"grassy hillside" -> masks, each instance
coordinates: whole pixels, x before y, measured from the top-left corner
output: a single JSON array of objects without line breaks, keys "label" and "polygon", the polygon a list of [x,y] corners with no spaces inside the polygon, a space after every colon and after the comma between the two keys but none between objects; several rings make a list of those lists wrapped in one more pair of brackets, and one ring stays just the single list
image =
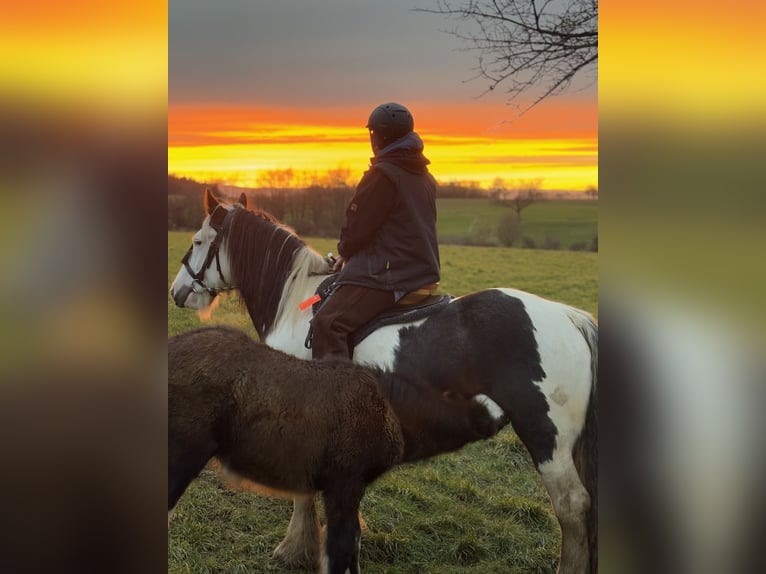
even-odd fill
[{"label": "grassy hillside", "polygon": [[[362,568],[365,574],[437,574],[554,573],[557,567],[559,532],[546,494],[524,448],[510,427],[493,438],[427,462],[394,469],[369,488],[362,503],[362,512],[370,528],[362,534]],[[215,471],[208,467],[180,501],[168,530],[168,573],[266,573],[287,572],[268,558],[286,532],[292,506],[291,502],[228,489]],[[576,305],[596,314],[597,308],[597,277],[596,254],[447,245],[441,248],[443,273],[442,290],[457,295],[492,286],[511,286]],[[240,326],[255,334],[249,321],[232,296],[213,311],[212,322]],[[168,287],[178,269],[180,260],[190,241],[192,233],[174,232],[168,233]],[[201,324],[195,312],[176,308],[168,297],[168,334],[179,333]],[[319,252],[335,251],[334,239],[306,239]]]},{"label": "grassy hillside", "polygon": [[[597,233],[598,225],[598,207],[596,202],[584,200],[562,201],[537,202],[521,212],[521,231],[523,236],[532,238],[538,246],[544,245],[546,238],[558,240],[563,249],[567,249],[574,243],[583,242],[589,245]],[[445,198],[437,200],[438,230],[440,239],[444,242],[455,243],[498,244],[497,228],[500,219],[509,213],[515,215],[510,208],[500,206],[487,199],[470,199]]]}]

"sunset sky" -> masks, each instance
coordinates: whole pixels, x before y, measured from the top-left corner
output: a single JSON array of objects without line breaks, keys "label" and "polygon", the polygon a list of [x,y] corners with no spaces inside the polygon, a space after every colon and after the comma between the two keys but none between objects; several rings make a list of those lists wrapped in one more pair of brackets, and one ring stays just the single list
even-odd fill
[{"label": "sunset sky", "polygon": [[268,170],[320,173],[337,167],[348,170],[353,184],[368,166],[371,153],[365,122],[373,107],[390,100],[405,104],[412,112],[435,178],[441,181],[475,181],[486,187],[498,177],[508,182],[539,179],[544,189],[582,190],[598,183],[597,94],[595,70],[583,77],[568,94],[546,101],[516,121],[503,93],[482,94],[486,84],[474,79],[475,56],[460,49],[466,46],[445,31],[455,25],[441,16],[412,12],[412,8],[434,6],[429,0],[345,0],[249,2],[244,1],[169,0],[168,173],[209,181],[256,187]]}]

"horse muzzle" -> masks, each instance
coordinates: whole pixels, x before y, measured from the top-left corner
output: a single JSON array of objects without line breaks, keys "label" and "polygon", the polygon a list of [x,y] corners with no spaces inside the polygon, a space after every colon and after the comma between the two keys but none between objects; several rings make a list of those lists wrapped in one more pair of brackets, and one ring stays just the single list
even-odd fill
[{"label": "horse muzzle", "polygon": [[170,293],[177,307],[184,308],[189,295],[193,290],[191,286],[184,286],[177,290],[177,291],[172,287]]}]

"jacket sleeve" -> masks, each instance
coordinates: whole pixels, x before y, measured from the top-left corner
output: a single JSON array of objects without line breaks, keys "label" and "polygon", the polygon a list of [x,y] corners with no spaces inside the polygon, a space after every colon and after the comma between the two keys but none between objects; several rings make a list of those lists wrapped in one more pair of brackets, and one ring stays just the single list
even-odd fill
[{"label": "jacket sleeve", "polygon": [[347,260],[367,245],[388,216],[396,200],[396,187],[385,175],[374,169],[370,169],[363,177],[346,211],[346,221],[342,228],[338,245],[338,253]]}]

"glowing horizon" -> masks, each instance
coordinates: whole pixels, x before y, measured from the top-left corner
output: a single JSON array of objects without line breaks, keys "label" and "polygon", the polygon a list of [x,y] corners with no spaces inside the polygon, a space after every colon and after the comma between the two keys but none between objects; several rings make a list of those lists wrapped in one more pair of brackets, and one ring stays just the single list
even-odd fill
[{"label": "glowing horizon", "polygon": [[[366,118],[367,110],[344,110],[343,115],[336,111],[303,109],[231,108],[215,106],[170,106],[168,125],[168,173],[211,183],[257,187],[267,172],[292,170],[296,176],[294,187],[299,187],[316,175],[339,169],[350,171],[348,184],[353,185],[368,167],[371,153],[367,132],[362,125],[349,125],[348,117]],[[486,188],[499,178],[508,183],[523,180],[539,180],[542,189],[582,191],[598,184],[598,138],[584,129],[556,133],[555,125],[563,112],[554,108],[545,116],[545,122],[527,122],[524,129],[506,130],[483,108],[478,108],[466,119],[467,114],[459,114],[461,121],[444,122],[441,118],[456,116],[454,106],[422,104],[411,107],[417,119],[416,130],[423,139],[432,174],[440,183],[473,182]],[[327,121],[327,116],[346,119],[336,123]],[[596,113],[594,104],[587,108],[589,113]],[[494,129],[477,129],[491,124]]]}]

